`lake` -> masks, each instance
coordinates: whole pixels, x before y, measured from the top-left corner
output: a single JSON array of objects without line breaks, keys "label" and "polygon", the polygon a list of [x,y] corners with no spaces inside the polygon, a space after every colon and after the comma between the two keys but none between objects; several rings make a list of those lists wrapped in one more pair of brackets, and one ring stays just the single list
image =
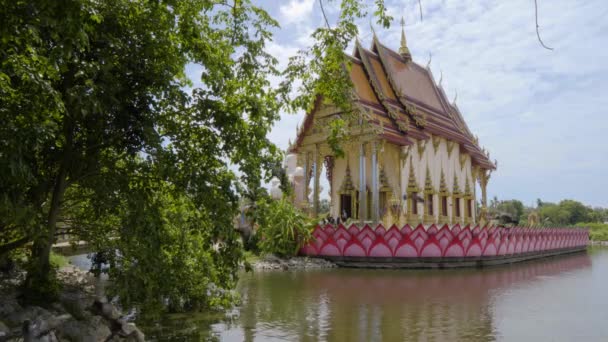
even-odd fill
[{"label": "lake", "polygon": [[159,341],[221,340],[226,341],[573,341],[608,341],[608,248],[591,248],[588,252],[503,266],[481,269],[439,270],[382,270],[336,269],[309,271],[257,271],[253,273],[243,273],[238,287],[243,304],[225,315],[195,314],[169,316],[158,327],[141,326],[148,338]]}]

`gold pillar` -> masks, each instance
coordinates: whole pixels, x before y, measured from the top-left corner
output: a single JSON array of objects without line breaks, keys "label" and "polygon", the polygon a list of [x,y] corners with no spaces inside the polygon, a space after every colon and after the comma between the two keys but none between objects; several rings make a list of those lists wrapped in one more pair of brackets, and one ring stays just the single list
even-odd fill
[{"label": "gold pillar", "polygon": [[480,170],[479,175],[479,182],[482,196],[481,201],[481,207],[480,212],[478,215],[479,219],[478,222],[480,226],[484,226],[488,221],[487,196],[487,185],[490,178],[491,172],[490,170]]}]

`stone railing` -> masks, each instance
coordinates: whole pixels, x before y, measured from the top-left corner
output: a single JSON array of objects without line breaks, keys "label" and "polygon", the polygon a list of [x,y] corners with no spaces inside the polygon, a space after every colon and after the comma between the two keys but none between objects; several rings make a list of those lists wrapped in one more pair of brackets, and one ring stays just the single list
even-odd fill
[{"label": "stone railing", "polygon": [[380,224],[375,230],[367,225],[361,229],[354,225],[350,227],[328,225],[324,227],[317,226],[314,231],[312,240],[299,251],[302,255],[326,257],[384,258],[399,259],[415,258],[419,259],[432,258],[448,259],[453,258],[478,259],[537,254],[550,254],[562,250],[582,249],[589,243],[588,229],[572,228],[524,228],[468,227],[461,228],[458,224],[451,227],[445,225],[439,230],[434,224],[426,229],[422,224],[414,229],[407,225],[400,229],[394,226],[387,230]]}]

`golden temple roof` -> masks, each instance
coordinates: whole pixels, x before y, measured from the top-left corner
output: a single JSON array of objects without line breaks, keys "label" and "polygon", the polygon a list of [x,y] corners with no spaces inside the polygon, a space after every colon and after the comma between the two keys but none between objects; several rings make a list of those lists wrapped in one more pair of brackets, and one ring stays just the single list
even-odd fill
[{"label": "golden temple roof", "polygon": [[[471,155],[473,163],[485,169],[496,169],[494,165],[483,151],[467,126],[457,106],[448,100],[441,86],[436,84],[430,70],[412,61],[403,31],[399,53],[381,44],[375,34],[370,49],[363,48],[357,40],[353,53],[350,57],[351,65],[350,74],[357,100],[361,104],[371,111],[370,123],[382,127],[382,138],[399,145],[408,145],[413,143],[412,139],[429,139],[431,135],[439,136],[458,143],[463,151]],[[312,115],[307,115],[306,120],[312,120]]]}]

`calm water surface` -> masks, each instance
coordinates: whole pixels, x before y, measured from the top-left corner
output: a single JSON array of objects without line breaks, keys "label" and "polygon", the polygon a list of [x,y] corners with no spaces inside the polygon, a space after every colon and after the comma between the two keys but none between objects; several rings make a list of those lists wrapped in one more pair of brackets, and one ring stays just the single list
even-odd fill
[{"label": "calm water surface", "polygon": [[159,341],[191,341],[208,340],[233,341],[608,341],[608,248],[594,248],[587,253],[484,269],[442,270],[372,270],[338,269],[315,271],[267,272],[243,273],[239,286],[243,304],[225,316],[193,315],[177,315],[166,318],[160,326],[143,328],[149,338]]}]

